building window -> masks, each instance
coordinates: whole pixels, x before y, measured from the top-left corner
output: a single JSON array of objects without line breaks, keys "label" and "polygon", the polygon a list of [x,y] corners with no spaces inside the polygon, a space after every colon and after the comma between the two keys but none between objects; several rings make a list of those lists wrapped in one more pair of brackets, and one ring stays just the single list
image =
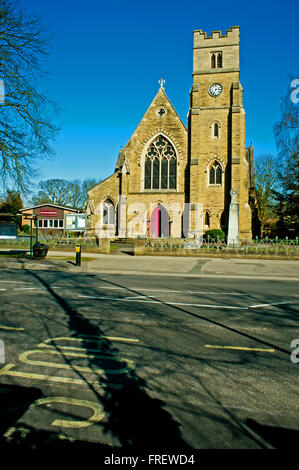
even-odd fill
[{"label": "building window", "polygon": [[210,226],[210,216],[208,212],[209,211],[206,211],[204,217],[204,224],[206,228],[209,228]]},{"label": "building window", "polygon": [[220,163],[216,161],[214,161],[211,165],[209,171],[209,184],[212,185],[221,185],[222,183],[222,169]]},{"label": "building window", "polygon": [[227,228],[227,220],[226,213],[224,210],[221,214],[220,221],[220,227],[226,234]]},{"label": "building window", "polygon": [[215,138],[219,138],[219,124],[216,122],[215,121],[212,125],[212,137]]},{"label": "building window", "polygon": [[219,52],[217,56],[217,68],[222,68],[222,52]]},{"label": "building window", "polygon": [[147,158],[145,162],[145,186],[144,184],[145,189],[151,189],[151,159],[149,158]]},{"label": "building window", "polygon": [[151,143],[146,154],[144,172],[144,189],[161,190],[176,189],[177,173],[177,160],[175,151],[171,143],[164,137],[160,135]]},{"label": "building window", "polygon": [[104,202],[103,215],[103,224],[109,225],[114,225],[114,219],[115,221],[114,212],[114,206],[113,202],[109,199],[108,199]]},{"label": "building window", "polygon": [[64,220],[62,219],[38,219],[38,228],[44,229],[42,228],[51,229],[56,229],[60,228],[60,229],[64,227]]},{"label": "building window", "polygon": [[211,55],[211,68],[215,68],[216,66],[216,57],[214,53]]},{"label": "building window", "polygon": [[223,59],[222,52],[212,52],[211,55],[211,67],[212,69],[217,68],[222,68],[223,66]]}]

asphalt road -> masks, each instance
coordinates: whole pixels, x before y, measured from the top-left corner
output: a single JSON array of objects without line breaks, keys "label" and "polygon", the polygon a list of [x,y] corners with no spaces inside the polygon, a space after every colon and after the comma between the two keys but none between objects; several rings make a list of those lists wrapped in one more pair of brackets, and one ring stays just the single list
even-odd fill
[{"label": "asphalt road", "polygon": [[295,447],[299,436],[298,398],[298,364],[291,361],[291,342],[299,336],[298,322],[299,306],[298,282],[286,281],[168,277],[159,276],[96,274],[5,268],[0,271],[0,338],[5,344],[5,363],[0,365],[0,444],[14,446],[65,445],[101,445],[125,447],[129,445],[150,448],[239,449]]}]

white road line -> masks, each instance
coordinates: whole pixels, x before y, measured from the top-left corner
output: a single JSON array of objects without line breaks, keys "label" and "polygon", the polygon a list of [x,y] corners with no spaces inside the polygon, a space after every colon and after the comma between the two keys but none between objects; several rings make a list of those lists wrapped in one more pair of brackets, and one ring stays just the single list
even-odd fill
[{"label": "white road line", "polygon": [[260,304],[249,306],[249,308],[254,308],[265,307],[278,305],[289,304],[297,304],[299,303],[298,301],[292,302],[288,301],[284,301],[282,302],[272,303],[264,304]]},{"label": "white road line", "polygon": [[164,302],[157,300],[139,300],[123,298],[113,298],[107,297],[93,296],[89,296],[79,295],[78,298],[85,298],[103,300],[107,300],[127,302],[136,302],[151,303],[155,303],[169,305],[191,306],[199,307],[214,308],[238,309],[248,309],[248,307],[220,305],[202,304],[183,303],[177,302]]},{"label": "white road line", "polygon": [[26,287],[22,288],[14,288],[13,290],[17,291],[22,290],[43,290],[43,288],[39,287]]},{"label": "white road line", "polygon": [[185,293],[192,294],[201,294],[218,295],[225,295],[242,296],[247,296],[250,294],[242,293],[224,292],[220,293],[216,292],[200,292],[188,291]]},{"label": "white road line", "polygon": [[1,280],[0,282],[3,283],[7,283],[22,284],[31,284],[31,285],[35,283],[24,281],[11,281]]},{"label": "white road line", "polygon": [[131,299],[135,299],[148,298],[145,296],[133,296],[129,297],[124,298],[128,300]]},{"label": "white road line", "polygon": [[2,289],[1,287],[0,291],[6,291],[8,289]]},{"label": "white road line", "polygon": [[[44,286],[41,286],[39,287],[30,287],[16,288],[12,289],[16,291],[31,290],[38,290],[45,291],[49,290]],[[51,289],[63,289],[66,287],[57,287],[53,286],[53,287],[50,286]],[[1,288],[0,290],[2,290]],[[5,288],[4,290],[6,290]]]},{"label": "white road line", "polygon": [[227,295],[244,296],[248,296],[249,294],[244,293],[224,292],[220,292],[198,291],[193,291],[173,290],[169,290],[171,289],[165,290],[159,289],[131,287],[118,287],[102,286],[101,284],[100,288],[112,290],[121,290],[146,291],[155,292],[170,293],[193,294],[197,294],[218,295]]}]

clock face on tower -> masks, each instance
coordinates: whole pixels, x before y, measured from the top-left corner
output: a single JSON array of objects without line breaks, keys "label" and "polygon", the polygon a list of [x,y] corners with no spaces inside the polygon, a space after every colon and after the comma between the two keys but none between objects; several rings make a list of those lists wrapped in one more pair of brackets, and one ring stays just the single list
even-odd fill
[{"label": "clock face on tower", "polygon": [[208,91],[211,96],[216,97],[220,95],[223,89],[221,84],[217,83],[215,83],[210,86]]}]

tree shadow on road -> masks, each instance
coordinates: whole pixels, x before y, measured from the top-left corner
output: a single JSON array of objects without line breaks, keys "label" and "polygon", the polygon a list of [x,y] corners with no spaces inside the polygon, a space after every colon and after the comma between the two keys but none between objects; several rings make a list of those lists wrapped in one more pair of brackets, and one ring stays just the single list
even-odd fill
[{"label": "tree shadow on road", "polygon": [[36,400],[42,396],[41,390],[37,388],[28,388],[20,386],[0,384],[0,443],[3,444],[3,435],[12,427],[16,424],[18,420],[35,400]]},{"label": "tree shadow on road", "polygon": [[[124,372],[116,376],[107,374],[97,381],[104,393],[99,393],[97,388],[80,371],[74,370],[94,394],[98,402],[104,407],[106,418],[97,425],[104,433],[114,436],[121,446],[133,445],[142,448],[165,448],[178,449],[187,447],[186,443],[182,437],[179,424],[165,408],[167,402],[153,397],[162,395],[155,388],[150,389],[147,383],[132,370]],[[102,318],[107,320],[107,316],[99,314],[96,325],[82,314],[53,289],[49,280],[44,280],[43,274],[30,271],[30,275],[46,288],[51,297],[64,313],[66,317],[66,325],[72,337],[82,340],[82,335],[96,337],[97,339],[84,340],[85,347],[92,348],[100,348],[102,353],[113,360],[116,368],[123,368],[124,364],[114,343],[108,339],[103,338],[107,333],[107,329],[97,325]],[[249,339],[273,347],[289,355],[289,352],[253,335],[244,333],[237,328],[226,325],[221,321],[215,321],[204,314],[199,315],[179,306],[173,306],[171,321],[177,324],[177,332],[185,335],[186,340],[191,328],[183,332],[181,313],[187,318],[201,319],[214,326],[218,326]],[[231,410],[224,407],[220,399],[213,395],[204,382],[201,383],[200,373],[193,377],[203,388],[217,407],[223,410],[231,422],[235,432],[248,434],[248,430]],[[166,322],[170,319],[163,311],[157,312],[148,304],[135,304],[134,309],[136,316],[143,314],[148,318],[157,320],[167,328]],[[159,354],[169,357],[173,349],[163,340],[165,329],[160,332],[161,348],[156,348],[157,372],[161,377],[161,368],[159,368]],[[171,375],[160,378],[165,380],[170,393],[175,395],[176,375],[171,382]],[[203,356],[190,358],[197,361],[197,366],[205,366],[210,362],[212,368],[217,369],[216,365]],[[94,370],[99,367],[99,360],[89,357],[88,362],[89,367]],[[84,278],[83,289],[91,295],[98,294],[95,286],[94,291],[86,283]],[[69,281],[72,277],[73,286],[78,288],[78,276],[66,275]],[[116,282],[105,280],[111,287],[124,287],[121,282]],[[195,429],[198,441],[205,430]],[[182,352],[181,359],[181,366],[183,370],[186,356]],[[127,289],[128,293],[141,294],[137,289]],[[127,308],[123,303],[122,308],[129,313],[132,309],[129,303]],[[72,361],[62,354],[64,360],[72,367]],[[216,413],[210,417],[215,421],[220,418]],[[188,389],[183,381],[180,385],[181,390]],[[160,305],[169,308],[167,302],[159,301]],[[199,336],[200,332],[197,328],[194,332],[194,336]],[[224,375],[223,380],[227,379],[227,372],[222,368]],[[202,411],[202,417],[208,416],[208,412]],[[104,302],[109,311],[109,301]],[[149,301],[154,299],[143,294]],[[178,368],[178,363],[174,362],[173,367]],[[55,283],[55,274],[52,279]],[[98,338],[102,338],[99,344]],[[149,341],[148,349],[151,349]]]},{"label": "tree shadow on road", "polygon": [[[140,448],[154,448],[185,449],[190,447],[184,441],[181,436],[179,425],[165,409],[165,403],[161,400],[149,396],[146,390],[146,382],[138,376],[133,369],[125,371],[117,376],[107,373],[97,382],[104,393],[100,393],[93,383],[89,382],[79,371],[75,369],[80,378],[84,381],[97,398],[98,402],[103,406],[106,416],[100,424],[104,433],[114,436],[121,446],[134,446]],[[114,360],[114,366],[118,369],[122,369],[124,365],[119,356],[119,352],[105,336],[104,331],[69,305],[67,301],[55,292],[48,283],[37,272],[29,272],[38,282],[44,286],[52,297],[67,316],[67,325],[71,336],[82,340],[82,335],[97,338],[96,344],[99,348],[99,339],[103,338],[100,343],[101,353],[105,354],[110,361]],[[96,357],[88,355],[88,366],[93,370],[98,369],[99,363]],[[85,344],[93,347],[95,339],[85,340]]]},{"label": "tree shadow on road", "polygon": [[290,429],[282,427],[278,427],[261,424],[251,418],[246,421],[247,426],[251,428],[253,431],[273,445],[277,449],[286,449],[284,448],[294,449],[297,447],[299,439],[299,430]]}]

